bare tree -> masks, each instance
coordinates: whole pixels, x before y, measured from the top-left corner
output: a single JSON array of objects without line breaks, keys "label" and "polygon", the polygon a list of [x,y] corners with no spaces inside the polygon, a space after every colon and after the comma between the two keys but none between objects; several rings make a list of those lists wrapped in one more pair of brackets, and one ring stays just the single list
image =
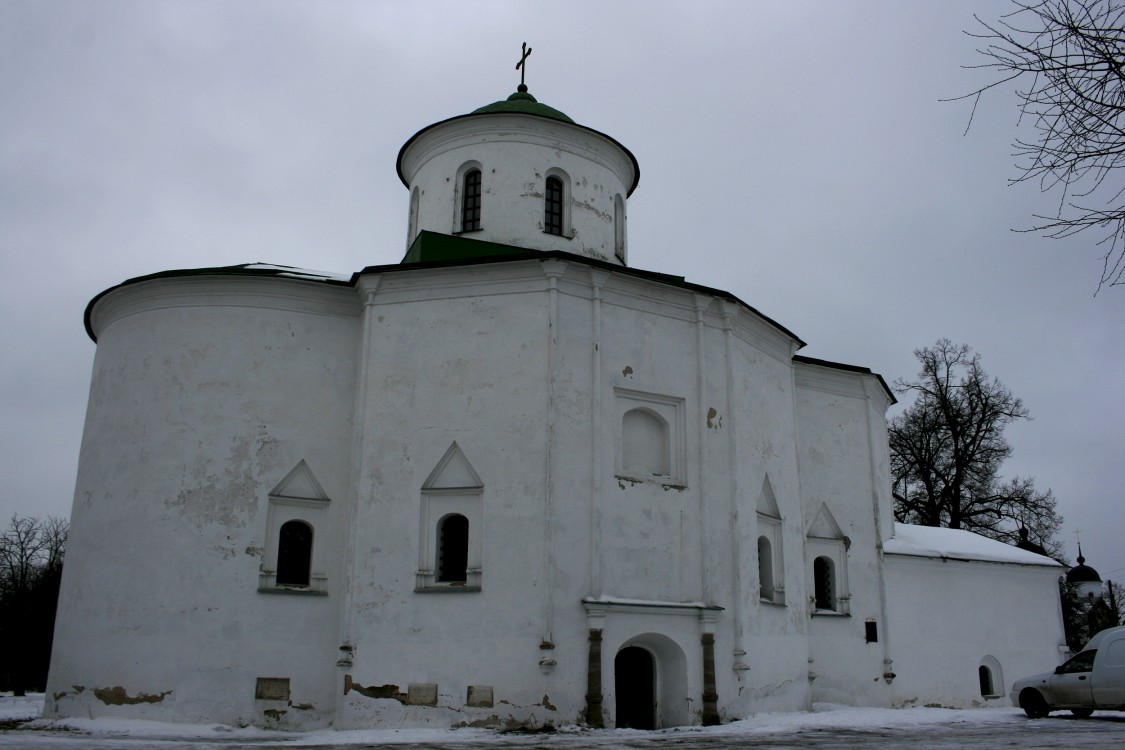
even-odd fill
[{"label": "bare tree", "polygon": [[895,518],[902,522],[969,530],[1013,544],[1020,540],[1019,529],[1026,529],[1029,538],[1055,557],[1061,552],[1056,536],[1062,520],[1055,511],[1055,500],[1050,490],[1039,492],[1030,478],[1000,479],[999,468],[1012,451],[1002,432],[1011,421],[1030,418],[1021,400],[995,378],[990,378],[980,364],[980,357],[966,345],[941,339],[934,346],[914,351],[922,367],[915,380],[895,380],[895,388],[901,394],[915,393],[915,402],[888,424],[892,470],[896,488]]},{"label": "bare tree", "polygon": [[45,561],[47,540],[43,532],[43,522],[34,517],[21,518],[13,514],[9,527],[0,534],[0,591],[7,593],[27,590]]},{"label": "bare tree", "polygon": [[1125,625],[1125,586],[1111,580],[1106,584],[1108,602],[1116,617],[1116,625]]},{"label": "bare tree", "polygon": [[1125,284],[1125,190],[1121,171],[1125,166],[1125,4],[1122,0],[1044,0],[1037,2],[1012,1],[1015,9],[992,24],[977,17],[978,31],[967,33],[983,42],[978,50],[988,61],[970,68],[995,69],[999,78],[958,99],[973,98],[973,115],[983,93],[1016,82],[1021,124],[1026,118],[1035,136],[1014,139],[1016,164],[1020,175],[1010,182],[1037,181],[1044,192],[1058,191],[1060,200],[1056,215],[1035,215],[1036,225],[1022,231],[1040,232],[1051,238],[1066,238],[1088,229],[1100,229],[1104,263],[1098,287]]},{"label": "bare tree", "polygon": [[49,664],[56,608],[69,525],[65,519],[49,518],[44,521],[34,517],[21,518],[13,515],[8,528],[0,532],[0,689],[12,689],[16,695],[22,695],[29,689],[43,690]]}]

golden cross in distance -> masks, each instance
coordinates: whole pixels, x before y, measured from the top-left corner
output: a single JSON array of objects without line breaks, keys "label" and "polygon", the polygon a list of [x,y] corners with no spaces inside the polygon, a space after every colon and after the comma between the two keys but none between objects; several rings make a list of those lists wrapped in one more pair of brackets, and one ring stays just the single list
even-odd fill
[{"label": "golden cross in distance", "polygon": [[524,89],[526,89],[525,78],[526,67],[525,63],[527,58],[531,55],[533,49],[528,47],[526,41],[522,45],[523,50],[520,61],[516,64],[515,68],[521,72],[521,79],[520,86]]}]

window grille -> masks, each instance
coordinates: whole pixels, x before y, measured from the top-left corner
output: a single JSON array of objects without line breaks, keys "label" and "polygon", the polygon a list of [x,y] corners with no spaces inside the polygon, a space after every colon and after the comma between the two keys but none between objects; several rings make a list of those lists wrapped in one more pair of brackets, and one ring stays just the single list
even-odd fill
[{"label": "window grille", "polygon": [[462,212],[461,231],[465,232],[481,230],[481,195],[482,191],[481,172],[478,168],[465,173],[464,179],[462,203]]},{"label": "window grille", "polygon": [[440,523],[438,533],[439,538],[438,551],[438,570],[437,581],[442,582],[465,582],[467,578],[468,540],[469,522],[465,516],[455,514],[445,517]]},{"label": "window grille", "polygon": [[544,231],[547,233],[561,236],[563,232],[563,185],[562,180],[556,177],[547,177],[546,184]]},{"label": "window grille", "polygon": [[817,557],[814,562],[815,609],[835,611],[836,607],[834,568],[832,561],[825,557]]}]

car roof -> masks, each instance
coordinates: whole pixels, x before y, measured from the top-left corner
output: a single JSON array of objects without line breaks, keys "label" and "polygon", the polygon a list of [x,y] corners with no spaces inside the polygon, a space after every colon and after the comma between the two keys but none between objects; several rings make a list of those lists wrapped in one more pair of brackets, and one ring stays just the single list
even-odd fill
[{"label": "car roof", "polygon": [[1125,634],[1125,626],[1118,626],[1105,629],[1094,635],[1082,650],[1088,651],[1097,649],[1104,640],[1115,634]]}]

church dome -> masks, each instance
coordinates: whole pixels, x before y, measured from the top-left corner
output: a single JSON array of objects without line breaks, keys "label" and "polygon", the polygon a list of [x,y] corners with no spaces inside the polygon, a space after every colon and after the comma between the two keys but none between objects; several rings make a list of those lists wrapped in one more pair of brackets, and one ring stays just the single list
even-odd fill
[{"label": "church dome", "polygon": [[1067,572],[1066,576],[1067,582],[1072,584],[1089,583],[1094,583],[1101,584],[1102,580],[1096,570],[1089,566],[1085,565],[1085,559],[1080,553],[1077,559],[1078,564]]},{"label": "church dome", "polygon": [[[398,175],[410,192],[406,263],[498,252],[529,251],[564,252],[627,266],[626,202],[639,181],[639,166],[632,152],[612,137],[578,123],[559,110],[539,102],[522,82],[514,94],[470,112],[435,123],[415,133],[401,148],[397,162]],[[434,235],[446,236],[435,243]]]},{"label": "church dome", "polygon": [[1072,586],[1075,592],[1080,598],[1093,599],[1102,595],[1103,583],[1097,571],[1089,566],[1085,565],[1085,559],[1079,546],[1077,560],[1078,564],[1066,573],[1066,580],[1068,585]]},{"label": "church dome", "polygon": [[517,91],[504,100],[498,101],[475,110],[470,114],[514,113],[529,114],[558,120],[572,124],[576,124],[569,116],[558,110],[538,102],[536,98],[529,93],[526,85],[520,84]]}]

